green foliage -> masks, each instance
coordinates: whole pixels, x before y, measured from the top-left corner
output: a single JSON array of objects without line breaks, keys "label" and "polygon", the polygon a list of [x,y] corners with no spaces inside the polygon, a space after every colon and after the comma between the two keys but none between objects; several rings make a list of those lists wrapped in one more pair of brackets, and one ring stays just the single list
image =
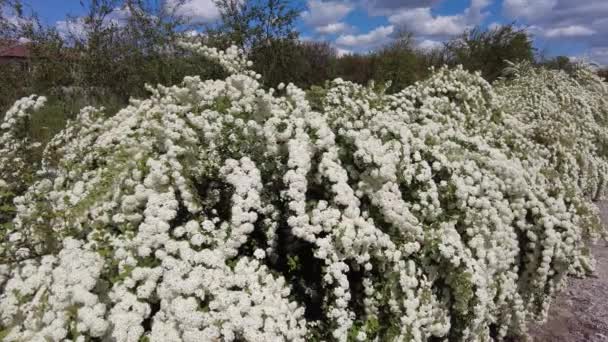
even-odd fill
[{"label": "green foliage", "polygon": [[576,70],[576,63],[572,62],[569,57],[565,56],[555,56],[557,57],[546,59],[542,58],[539,64],[550,69],[558,70],[562,70],[566,72],[571,73]]},{"label": "green foliage", "polygon": [[456,270],[450,279],[454,295],[454,307],[455,311],[460,313],[465,314],[469,311],[469,303],[474,296],[473,288],[473,284],[471,278],[471,274],[465,271],[460,271]]},{"label": "green foliage", "polygon": [[224,47],[234,44],[240,47],[257,48],[268,46],[269,42],[285,40],[295,40],[299,34],[295,29],[295,22],[299,15],[300,10],[291,2],[286,0],[247,0],[243,1],[227,0],[213,0],[221,14],[221,22],[218,28],[208,30],[214,42]]},{"label": "green foliage", "polygon": [[303,42],[292,39],[276,39],[270,40],[265,44],[256,46],[250,51],[250,58],[254,64],[255,71],[261,74],[263,83],[269,87],[275,87],[280,83],[293,83],[304,88],[308,88],[313,85],[321,85],[327,80],[334,78],[334,66],[336,59],[336,52],[328,43],[314,42]]},{"label": "green foliage", "polygon": [[[352,342],[359,341],[358,337],[359,333],[363,332],[367,336],[366,340],[371,341],[375,338],[379,337],[381,330],[386,330],[386,334],[382,335],[384,339],[390,341],[398,335],[398,330],[393,334],[392,329],[390,329],[391,325],[385,322],[381,323],[376,317],[369,317],[368,319],[362,322],[360,321],[355,322],[349,331],[347,341]],[[384,328],[381,326],[384,325]]]},{"label": "green foliage", "polygon": [[5,337],[10,333],[11,329],[11,327],[6,327],[8,328],[2,329],[0,331],[0,340],[4,340]]},{"label": "green foliage", "polygon": [[301,264],[298,255],[292,256],[293,255],[288,255],[287,257],[287,261],[288,271],[291,273],[298,271],[301,267]]},{"label": "green foliage", "polygon": [[345,80],[360,84],[366,84],[375,77],[375,66],[376,60],[373,55],[347,54],[338,59],[335,68],[337,77],[341,77]]},{"label": "green foliage", "polygon": [[524,30],[516,28],[514,24],[510,24],[487,30],[476,28],[466,32],[459,37],[447,43],[446,48],[450,59],[450,63],[454,65],[461,64],[466,69],[472,71],[481,71],[483,77],[490,82],[502,75],[504,69],[508,66],[508,62],[513,62],[534,61],[534,51],[535,51],[530,35]]},{"label": "green foliage", "polygon": [[402,32],[395,42],[389,44],[375,53],[375,57],[377,61],[374,73],[374,79],[382,83],[391,81],[391,85],[387,92],[391,93],[396,92],[424,78],[428,75],[428,65],[425,65],[424,54],[414,48],[414,38],[412,34],[408,32]]},{"label": "green foliage", "polygon": [[306,95],[307,99],[309,102],[313,110],[318,110],[318,111],[322,110],[323,106],[323,100],[325,97],[327,92],[326,88],[314,85],[307,91]]},{"label": "green foliage", "polygon": [[[185,30],[196,28],[154,1],[148,0],[92,0],[83,2],[84,18],[66,18],[69,23],[75,22],[73,26],[83,27],[83,31],[60,34],[55,27],[48,27],[38,22],[35,16],[28,19],[37,24],[16,28],[14,36],[27,38],[32,42],[27,45],[32,57],[24,64],[11,64],[0,69],[0,110],[4,110],[17,99],[29,94],[56,95],[58,99],[67,101],[67,107],[72,105],[71,95],[76,95],[88,105],[104,106],[108,108],[122,108],[130,97],[141,97],[146,95],[145,84],[177,85],[186,75],[199,75],[204,78],[220,78],[225,76],[220,67],[179,48],[176,43],[183,35]],[[130,11],[131,15],[122,19],[120,23],[109,21],[108,17],[117,8]]]}]

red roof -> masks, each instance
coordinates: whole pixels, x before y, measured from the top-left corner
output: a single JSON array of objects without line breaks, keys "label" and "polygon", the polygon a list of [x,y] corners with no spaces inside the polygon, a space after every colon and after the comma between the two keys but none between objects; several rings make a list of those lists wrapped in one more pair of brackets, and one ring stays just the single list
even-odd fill
[{"label": "red roof", "polygon": [[27,45],[16,41],[0,41],[0,57],[23,58],[28,58],[30,55],[30,51]]}]

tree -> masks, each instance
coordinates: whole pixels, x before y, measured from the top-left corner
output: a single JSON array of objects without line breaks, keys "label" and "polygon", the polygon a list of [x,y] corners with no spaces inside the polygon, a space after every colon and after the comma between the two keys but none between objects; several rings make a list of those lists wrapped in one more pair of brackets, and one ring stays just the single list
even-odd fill
[{"label": "tree", "polygon": [[347,54],[340,57],[336,62],[336,76],[344,79],[345,80],[361,84],[367,84],[373,78],[376,73],[375,70],[376,58],[370,54]]},{"label": "tree", "polygon": [[263,75],[263,82],[270,87],[290,78],[295,78],[292,74],[293,70],[292,65],[298,58],[297,45],[298,32],[295,28],[295,21],[299,15],[300,9],[293,1],[283,0],[214,0],[221,13],[221,22],[216,28],[212,28],[208,32],[215,44],[224,47],[234,44],[248,51],[250,58],[254,63],[257,72]]},{"label": "tree", "polygon": [[337,51],[329,42],[307,41],[299,42],[299,46],[302,62],[303,76],[301,81],[298,85],[304,88],[307,88],[313,85],[323,85],[325,81],[335,78],[335,64],[337,57]]},{"label": "tree", "polygon": [[376,60],[374,74],[374,79],[381,82],[391,81],[391,87],[387,90],[390,92],[396,92],[408,86],[421,79],[427,74],[427,69],[424,64],[423,53],[415,48],[414,43],[414,34],[402,28],[397,34],[396,39],[376,52],[374,57]]},{"label": "tree", "polygon": [[566,56],[557,56],[552,58],[543,58],[539,61],[539,65],[543,66],[550,69],[558,70],[562,70],[569,73],[573,72],[576,68],[576,63],[570,60],[570,58]]},{"label": "tree", "polygon": [[19,38],[20,25],[18,24],[23,17],[23,3],[19,0],[0,0],[0,39],[14,39]]},{"label": "tree", "polygon": [[[267,78],[269,85],[273,86],[281,82],[290,82],[295,84],[302,88],[307,89],[314,85],[324,85],[325,81],[335,78],[335,66],[337,55],[336,51],[329,42],[310,41],[282,40],[273,42],[274,47],[280,46],[283,50],[285,54],[279,54],[281,63],[279,68],[278,66],[270,67],[267,71],[272,73],[271,77]],[[265,49],[256,51],[253,55],[254,62],[263,62],[264,56],[260,52],[269,50]]]},{"label": "tree", "polygon": [[297,39],[298,33],[295,29],[295,21],[299,15],[300,9],[293,1],[283,0],[213,0],[221,13],[221,22],[215,29],[209,29],[209,34],[215,37],[215,39],[227,45],[233,44],[247,49],[262,45],[267,45],[270,41],[284,39]]},{"label": "tree", "polygon": [[[201,25],[191,22],[177,14],[183,0],[172,3],[172,7],[168,7],[164,1],[150,0],[81,0],[84,15],[79,17],[68,17],[61,32],[54,26],[47,26],[41,23],[35,14],[25,16],[18,0],[0,0],[5,4],[10,4],[16,9],[0,13],[0,27],[10,29],[9,34],[2,37],[23,37],[30,41],[29,47],[31,55],[27,72],[11,66],[0,68],[0,107],[4,108],[18,98],[33,93],[51,95],[50,102],[54,103],[56,99],[61,102],[65,112],[74,113],[85,103],[108,108],[109,113],[125,104],[130,97],[140,97],[146,95],[145,84],[159,84],[172,85],[178,83],[187,75],[199,75],[204,78],[217,78],[225,75],[220,67],[202,57],[182,50],[176,42],[192,29],[202,29]],[[9,20],[9,15],[18,17],[17,26],[14,19]]]},{"label": "tree", "polygon": [[516,28],[514,24],[510,24],[486,30],[479,28],[475,28],[464,33],[459,37],[448,42],[445,46],[449,56],[450,64],[454,65],[461,64],[468,70],[475,71],[479,70],[488,81],[492,81],[499,77],[507,66],[506,61],[514,62],[534,60],[534,49],[531,37],[526,30]]}]

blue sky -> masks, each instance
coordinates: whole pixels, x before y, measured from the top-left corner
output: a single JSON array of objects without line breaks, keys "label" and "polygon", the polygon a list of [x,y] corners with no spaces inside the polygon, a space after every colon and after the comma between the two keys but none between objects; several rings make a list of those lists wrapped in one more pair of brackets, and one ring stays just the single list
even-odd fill
[{"label": "blue sky", "polygon": [[[564,55],[591,60],[608,66],[608,0],[328,0],[299,0],[292,3],[304,10],[297,23],[303,39],[330,41],[341,53],[370,51],[391,40],[401,27],[414,32],[419,45],[424,48],[433,47],[469,28],[476,26],[486,27],[514,22],[519,26],[527,28],[534,36],[536,48],[550,55]],[[26,0],[29,9],[34,10],[47,24],[63,26],[66,14],[81,15],[82,9],[79,0]],[[212,0],[189,0],[182,12],[199,20],[210,22],[217,20],[219,14]],[[177,0],[165,0],[169,5]]]}]

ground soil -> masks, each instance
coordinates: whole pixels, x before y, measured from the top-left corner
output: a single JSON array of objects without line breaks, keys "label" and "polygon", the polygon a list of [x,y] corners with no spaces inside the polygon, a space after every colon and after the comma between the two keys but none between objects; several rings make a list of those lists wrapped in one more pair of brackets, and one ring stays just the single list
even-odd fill
[{"label": "ground soil", "polygon": [[[584,279],[569,278],[568,287],[559,294],[551,306],[548,319],[545,324],[532,327],[530,333],[533,342],[608,342],[608,244],[602,242],[592,246],[592,250],[597,262],[595,275]],[[608,228],[608,203],[598,204],[604,224]]]}]

